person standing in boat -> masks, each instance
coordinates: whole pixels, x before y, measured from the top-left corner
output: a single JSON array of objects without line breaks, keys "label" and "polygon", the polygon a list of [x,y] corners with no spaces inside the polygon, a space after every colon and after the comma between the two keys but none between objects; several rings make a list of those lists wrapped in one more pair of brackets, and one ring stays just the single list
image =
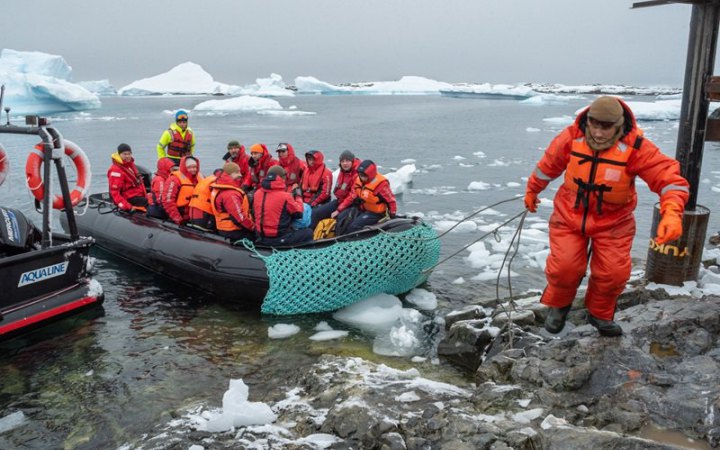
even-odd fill
[{"label": "person standing in boat", "polygon": [[158,159],[165,157],[169,157],[178,164],[180,160],[183,156],[194,154],[195,144],[195,135],[191,128],[188,127],[188,113],[183,110],[178,110],[175,115],[175,123],[173,123],[162,134],[157,147],[157,153]]},{"label": "person standing in boat", "polygon": [[147,213],[149,217],[154,217],[159,219],[166,220],[168,217],[162,205],[163,194],[165,191],[165,184],[167,179],[176,166],[174,161],[169,158],[162,158],[157,161],[157,170],[151,182],[151,191],[149,197],[149,204]]},{"label": "person standing in boat", "polygon": [[215,221],[218,234],[233,241],[244,239],[254,240],[255,236],[254,229],[254,224],[251,216],[248,198],[241,186],[243,175],[238,164],[231,162],[226,162],[215,183],[211,184],[212,192],[210,198],[210,202]]},{"label": "person standing in boat", "polygon": [[180,161],[179,169],[173,171],[166,181],[165,190],[163,197],[163,206],[169,217],[173,222],[179,225],[187,223],[189,218],[189,204],[196,184],[203,178],[199,171],[199,160],[192,156],[184,156]]},{"label": "person standing in boat", "polygon": [[287,188],[289,192],[298,187],[304,173],[307,169],[307,164],[296,156],[293,146],[288,143],[280,143],[277,148],[277,150],[279,165],[282,166],[285,171],[286,175],[285,179]]},{"label": "person standing in boat", "polygon": [[[386,218],[393,218],[396,214],[397,207],[395,197],[391,189],[389,182],[384,176],[377,172],[377,168],[374,162],[370,160],[363,160],[357,168],[358,175],[351,193],[339,204],[337,209],[331,214],[331,218],[337,218],[339,224],[344,224],[343,229],[339,230],[338,234],[350,233],[361,229],[366,226],[375,224]],[[356,211],[357,215],[353,217]]]},{"label": "person standing in boat", "polygon": [[575,121],[553,139],[528,180],[524,202],[529,212],[537,212],[538,196],[550,182],[564,174],[564,180],[554,198],[554,209],[549,221],[550,252],[546,264],[547,285],[539,301],[550,308],[543,327],[550,333],[559,333],[563,327],[589,262],[590,277],[585,297],[589,323],[603,336],[619,336],[623,332],[621,326],[613,321],[618,297],[624,290],[631,271],[631,249],[636,227],[633,213],[637,204],[635,182],[638,175],[660,198],[661,218],[654,241],[661,245],[682,236],[683,209],[689,197],[689,183],[681,176],[678,162],[660,152],[659,148],[644,136],[627,104],[615,97],[602,96],[580,112]]},{"label": "person standing in boat", "polygon": [[249,160],[251,179],[251,189],[254,190],[258,189],[267,175],[270,167],[278,165],[278,161],[272,158],[265,144],[257,143],[250,146],[250,153],[251,159]]},{"label": "person standing in boat", "polygon": [[125,143],[120,143],[117,148],[117,152],[111,154],[112,164],[108,170],[107,174],[109,185],[109,192],[113,202],[117,205],[120,210],[131,212],[136,211],[145,211],[148,204],[147,193],[142,176],[135,165],[131,147]]},{"label": "person standing in boat", "polygon": [[293,230],[291,224],[294,219],[302,219],[304,207],[301,197],[286,191],[285,172],[281,166],[273,166],[257,191],[253,203],[253,208],[255,220],[255,231],[260,244],[271,246],[286,246],[311,241],[313,236],[312,230],[308,228]]},{"label": "person standing in boat", "polygon": [[236,163],[239,167],[242,174],[243,174],[242,185],[246,191],[251,189],[252,181],[250,171],[250,166],[249,164],[250,158],[246,152],[244,146],[240,144],[240,142],[236,140],[230,140],[227,145],[227,151],[223,157],[223,161]]},{"label": "person standing in boat", "polygon": [[338,176],[333,193],[335,198],[327,203],[320,205],[313,209],[311,224],[313,230],[321,220],[329,218],[334,210],[335,211],[340,203],[351,193],[358,175],[357,169],[361,161],[350,151],[346,150],[341,153],[339,160],[339,169]]}]

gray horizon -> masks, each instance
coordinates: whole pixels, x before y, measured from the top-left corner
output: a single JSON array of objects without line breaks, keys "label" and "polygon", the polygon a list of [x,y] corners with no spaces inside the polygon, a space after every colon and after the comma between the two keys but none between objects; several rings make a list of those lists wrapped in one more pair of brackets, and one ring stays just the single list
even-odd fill
[{"label": "gray horizon", "polygon": [[276,72],[290,85],[296,76],[312,76],[331,83],[394,80],[406,75],[416,75],[447,82],[606,84],[683,87],[691,7],[685,3],[630,10],[633,1],[611,0],[603,2],[515,0],[506,2],[457,0],[402,0],[353,2],[333,0],[256,2],[239,0],[211,0],[204,2],[157,0],[145,3],[135,0],[109,3],[86,0],[37,0],[33,2],[6,0],[1,11],[0,29],[4,37],[1,48],[61,55],[73,69],[73,81],[109,80],[117,89],[139,79],[164,73],[187,60],[199,64],[219,82],[243,86]]}]

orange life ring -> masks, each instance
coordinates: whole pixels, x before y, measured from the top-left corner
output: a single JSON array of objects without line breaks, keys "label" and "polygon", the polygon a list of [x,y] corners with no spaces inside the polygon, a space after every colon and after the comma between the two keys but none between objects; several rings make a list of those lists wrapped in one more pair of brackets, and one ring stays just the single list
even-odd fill
[{"label": "orange life ring", "polygon": [[0,143],[0,185],[2,185],[6,178],[9,170],[9,162],[6,151]]},{"label": "orange life ring", "polygon": [[[71,202],[72,206],[76,206],[83,198],[89,187],[89,182],[91,178],[91,173],[89,160],[81,148],[74,143],[68,140],[63,140],[65,149],[64,148],[65,155],[69,156],[75,166],[77,173],[77,179],[75,187],[70,193]],[[41,171],[41,167],[44,161],[44,144],[38,143],[31,152],[26,162],[26,178],[28,187],[33,195],[38,201],[42,201],[44,194],[44,186]],[[65,206],[62,195],[56,195],[52,202],[52,208],[62,210]]]}]

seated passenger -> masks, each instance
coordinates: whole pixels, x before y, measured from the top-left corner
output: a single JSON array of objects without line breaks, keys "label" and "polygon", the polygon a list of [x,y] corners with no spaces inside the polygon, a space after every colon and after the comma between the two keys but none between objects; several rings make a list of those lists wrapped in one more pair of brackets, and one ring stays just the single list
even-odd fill
[{"label": "seated passenger", "polygon": [[268,176],[264,179],[262,185],[256,193],[253,203],[253,208],[255,220],[255,229],[259,244],[271,246],[286,246],[311,241],[313,234],[312,230],[308,228],[292,231],[291,224],[294,219],[302,219],[304,208],[301,198],[286,191],[285,172],[281,166],[274,166],[269,169]]},{"label": "seated passenger", "polygon": [[251,189],[258,189],[267,175],[269,168],[278,164],[278,162],[272,158],[265,144],[255,143],[250,148],[251,159],[249,160],[251,179]]},{"label": "seated passenger", "polygon": [[215,219],[218,234],[233,241],[244,239],[254,240],[254,224],[251,216],[249,202],[246,194],[241,188],[243,176],[238,165],[232,162],[226,162],[215,183],[211,184],[212,190],[210,202]]},{"label": "seated passenger", "polygon": [[[385,217],[393,218],[396,213],[396,199],[391,190],[389,182],[384,176],[378,173],[375,163],[370,160],[363,160],[357,168],[358,177],[354,185],[353,191],[340,203],[336,211],[330,216],[338,219],[338,225],[346,225],[339,230],[337,234],[351,233],[378,222]],[[359,214],[348,221],[346,219],[354,208],[353,204],[357,204]]]},{"label": "seated passenger", "polygon": [[157,161],[157,170],[151,182],[151,191],[148,197],[149,203],[147,214],[149,216],[165,220],[168,218],[167,214],[162,205],[162,198],[165,188],[166,181],[175,167],[175,162],[170,158],[163,157]]},{"label": "seated passenger", "polygon": [[117,148],[117,152],[112,154],[112,164],[108,170],[107,174],[109,185],[109,192],[113,202],[117,205],[120,210],[131,212],[136,211],[146,211],[146,207],[148,206],[147,193],[142,177],[134,162],[131,148],[128,144],[122,143]]},{"label": "seated passenger", "polygon": [[215,169],[212,175],[205,177],[195,185],[189,205],[189,223],[208,231],[216,231],[216,220],[212,209],[211,198],[212,189],[211,186],[215,182],[222,172],[222,169]]},{"label": "seated passenger", "polygon": [[339,160],[339,171],[338,176],[333,193],[336,198],[328,202],[313,209],[310,228],[314,229],[321,220],[329,218],[332,212],[336,210],[339,204],[352,192],[357,175],[357,168],[361,161],[351,152],[347,150],[341,153]]},{"label": "seated passenger", "polygon": [[307,169],[306,163],[298,158],[295,154],[293,146],[288,143],[280,143],[277,148],[277,150],[279,165],[282,166],[286,174],[286,182],[287,190],[290,191],[298,187],[304,173]]},{"label": "seated passenger", "polygon": [[173,171],[166,181],[165,189],[162,202],[163,206],[169,217],[173,222],[179,225],[187,223],[189,216],[189,205],[195,185],[203,178],[199,171],[199,162],[194,156],[184,156],[180,161],[180,165],[178,169]]},{"label": "seated passenger", "polygon": [[303,202],[308,204],[313,208],[328,202],[331,198],[332,180],[332,172],[324,165],[324,156],[321,151],[313,150],[306,153],[307,170],[305,170],[301,183]]},{"label": "seated passenger", "polygon": [[252,182],[249,163],[250,158],[246,152],[245,147],[236,140],[231,140],[227,145],[227,151],[222,158],[224,162],[235,162],[240,168],[240,170],[243,175],[242,183],[245,190],[247,191],[251,189]]}]

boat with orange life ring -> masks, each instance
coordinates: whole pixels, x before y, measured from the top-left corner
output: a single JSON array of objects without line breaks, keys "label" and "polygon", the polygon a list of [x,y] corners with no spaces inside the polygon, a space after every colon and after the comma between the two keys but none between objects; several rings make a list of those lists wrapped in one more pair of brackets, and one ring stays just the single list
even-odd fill
[{"label": "boat with orange life ring", "polygon": [[[74,188],[70,193],[71,203],[74,208],[85,196],[91,177],[90,163],[86,155],[78,145],[68,140],[63,140],[65,155],[71,159],[76,169],[77,175],[77,180]],[[26,164],[26,178],[28,187],[37,201],[42,201],[44,194],[44,184],[42,180],[41,168],[44,160],[44,145],[41,143],[35,146],[29,155]],[[65,204],[61,195],[56,195],[52,202],[52,208],[60,210],[65,209]]]},{"label": "boat with orange life ring", "polygon": [[0,185],[2,185],[6,178],[9,170],[9,162],[6,151],[0,143]]}]

